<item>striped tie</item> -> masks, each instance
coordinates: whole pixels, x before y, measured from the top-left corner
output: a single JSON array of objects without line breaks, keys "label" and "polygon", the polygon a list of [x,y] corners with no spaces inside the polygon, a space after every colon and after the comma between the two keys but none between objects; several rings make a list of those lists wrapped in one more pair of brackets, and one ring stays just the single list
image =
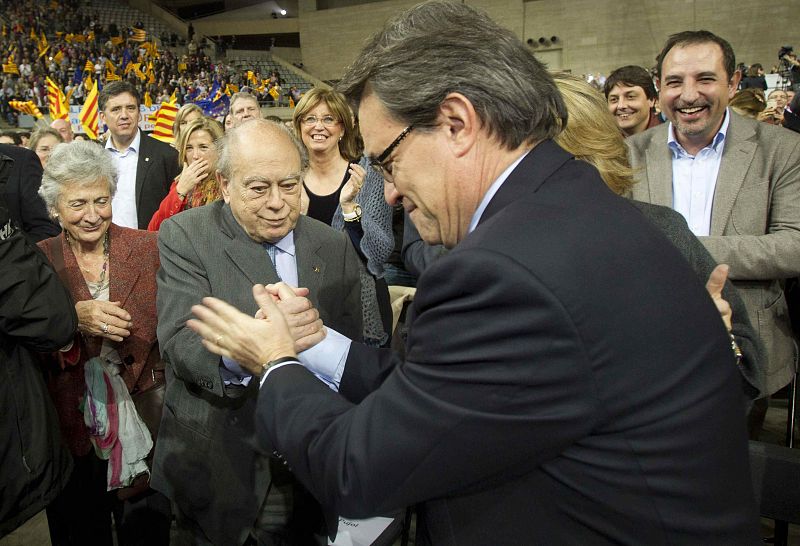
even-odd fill
[{"label": "striped tie", "polygon": [[277,247],[273,244],[268,243],[264,243],[265,246],[270,259],[275,267],[276,273],[280,281],[280,273],[278,272],[276,259],[277,251]]}]

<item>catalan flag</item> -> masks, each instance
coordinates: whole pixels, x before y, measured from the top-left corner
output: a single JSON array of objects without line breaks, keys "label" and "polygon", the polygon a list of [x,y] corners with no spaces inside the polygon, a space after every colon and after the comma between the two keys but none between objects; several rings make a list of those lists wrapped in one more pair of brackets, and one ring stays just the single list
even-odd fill
[{"label": "catalan flag", "polygon": [[121,80],[121,76],[109,71],[107,71],[106,74],[106,82],[120,81]]},{"label": "catalan flag", "polygon": [[258,81],[253,71],[249,70],[247,72],[247,80],[253,84],[254,86],[258,86]]},{"label": "catalan flag", "polygon": [[69,109],[67,104],[67,100],[63,92],[56,83],[48,77],[46,79],[47,95],[51,120],[60,119],[68,119],[69,115]]},{"label": "catalan flag", "polygon": [[33,40],[38,41],[38,38],[33,27],[31,27],[30,34],[30,39]]},{"label": "catalan flag", "polygon": [[177,68],[179,72],[183,72],[187,71],[187,64],[184,62],[179,62],[177,66]]},{"label": "catalan flag", "polygon": [[146,31],[142,29],[133,29],[133,30],[129,39],[132,41],[142,42],[146,42]]},{"label": "catalan flag", "polygon": [[43,49],[47,48],[48,44],[48,43],[47,39],[43,31],[41,31],[41,37],[39,41],[39,47],[40,51]]},{"label": "catalan flag", "polygon": [[131,62],[127,64],[125,68],[124,73],[126,75],[131,71],[136,71],[140,72],[140,67],[141,63],[137,63]]},{"label": "catalan flag", "polygon": [[85,63],[83,71],[86,72],[93,72],[94,70],[94,66],[93,62],[89,59],[87,59],[86,63]]},{"label": "catalan flag", "polygon": [[98,107],[98,94],[97,83],[95,82],[85,100],[83,107],[80,112],[79,116],[82,125],[88,137],[93,140],[97,139],[99,130],[98,125],[99,114]]},{"label": "catalan flag", "polygon": [[2,36],[5,37],[7,36],[7,28],[5,24],[3,24],[2,27]]},{"label": "catalan flag", "polygon": [[8,64],[2,64],[2,69],[3,73],[13,74],[20,75],[19,70],[16,64],[13,59],[13,57],[8,57]]},{"label": "catalan flag", "polygon": [[111,43],[115,46],[119,46],[124,41],[122,37],[120,36],[116,36],[118,37],[111,37],[110,39]]},{"label": "catalan flag", "polygon": [[152,105],[152,99],[148,90],[144,93],[143,103],[146,108],[150,108]]},{"label": "catalan flag", "polygon": [[155,126],[153,132],[149,135],[153,138],[166,143],[172,143],[174,139],[173,127],[176,115],[179,108],[174,102],[166,103],[162,102],[160,107],[155,116]]},{"label": "catalan flag", "polygon": [[63,58],[63,52],[60,50],[54,55],[53,60],[57,65],[61,65]]},{"label": "catalan flag", "polygon": [[39,109],[34,102],[30,101],[13,101],[9,101],[9,106],[14,109],[22,113],[30,115],[38,119],[40,119],[44,117]]},{"label": "catalan flag", "polygon": [[156,83],[156,81],[153,62],[151,60],[148,65],[147,71],[146,74],[148,78],[148,84],[152,84]]}]

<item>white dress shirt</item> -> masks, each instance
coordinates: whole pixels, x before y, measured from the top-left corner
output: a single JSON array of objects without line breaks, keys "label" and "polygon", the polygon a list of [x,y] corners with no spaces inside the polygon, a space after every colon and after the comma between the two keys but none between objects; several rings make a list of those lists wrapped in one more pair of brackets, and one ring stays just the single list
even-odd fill
[{"label": "white dress shirt", "polygon": [[113,220],[116,225],[134,229],[138,229],[138,220],[136,204],[136,177],[141,138],[141,132],[137,131],[136,136],[127,149],[123,151],[115,148],[113,144],[113,138],[109,136],[105,147],[111,154],[118,171],[118,179],[116,193],[112,200]]},{"label": "white dress shirt", "polygon": [[670,123],[668,133],[668,146],[672,155],[673,209],[684,216],[691,231],[697,236],[706,236],[710,235],[711,217],[715,188],[724,149],[726,133],[729,125],[730,115],[726,109],[724,121],[720,129],[714,137],[710,145],[702,149],[694,156],[690,155],[676,140],[672,123]]}]

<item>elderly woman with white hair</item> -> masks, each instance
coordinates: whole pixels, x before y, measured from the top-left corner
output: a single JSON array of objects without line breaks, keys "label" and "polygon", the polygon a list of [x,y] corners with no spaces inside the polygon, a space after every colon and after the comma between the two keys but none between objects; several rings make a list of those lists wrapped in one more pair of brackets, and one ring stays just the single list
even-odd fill
[{"label": "elderly woman with white hair", "polygon": [[168,544],[170,515],[167,498],[149,489],[147,457],[152,447],[150,413],[160,409],[158,392],[163,389],[164,381],[156,334],[156,274],[160,264],[155,234],[117,226],[112,223],[112,201],[117,185],[117,171],[108,153],[94,143],[77,141],[56,146],[45,168],[39,193],[51,215],[61,224],[64,233],[39,243],[73,297],[79,325],[71,346],[54,357],[48,369],[48,386],[59,415],[61,431],[76,463],[68,485],[47,510],[53,544],[112,544],[111,515],[113,510],[119,545],[137,540],[155,544]]}]

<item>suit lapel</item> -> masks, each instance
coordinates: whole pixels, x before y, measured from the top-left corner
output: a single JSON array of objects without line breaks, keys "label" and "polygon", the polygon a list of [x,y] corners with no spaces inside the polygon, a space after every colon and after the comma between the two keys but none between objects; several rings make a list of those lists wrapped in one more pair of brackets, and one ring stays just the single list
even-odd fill
[{"label": "suit lapel", "polygon": [[139,277],[139,268],[130,266],[130,260],[136,258],[131,256],[133,250],[132,245],[128,244],[123,230],[113,224],[109,229],[109,267],[113,280],[110,284],[109,291],[109,301],[120,301],[124,309],[128,298]]},{"label": "suit lapel", "polygon": [[260,244],[252,240],[235,220],[228,205],[224,203],[221,207],[222,230],[229,238],[225,244],[224,250],[235,266],[240,269],[252,284],[278,283],[278,275],[267,253]]},{"label": "suit lapel", "polygon": [[140,204],[142,191],[150,168],[154,161],[152,155],[153,151],[149,144],[148,137],[140,132],[140,146],[138,152],[138,156],[136,176],[136,189],[135,187],[137,210]]},{"label": "suit lapel", "polygon": [[298,283],[300,286],[307,287],[312,295],[318,294],[318,290],[322,286],[326,268],[326,262],[321,255],[322,247],[321,243],[312,236],[307,229],[304,229],[304,225],[308,220],[302,215],[299,219],[294,231],[295,255],[297,267]]},{"label": "suit lapel", "polygon": [[672,161],[672,154],[667,143],[667,136],[669,128],[669,123],[664,123],[660,128],[655,130],[650,144],[646,149],[646,178],[648,185],[649,203],[673,208]]},{"label": "suit lapel", "polygon": [[752,138],[755,134],[754,130],[734,114],[730,113],[731,118],[726,137],[725,145],[715,188],[710,231],[710,235],[722,235],[730,217],[735,201],[743,183],[750,164],[754,158],[757,146],[756,139]]}]

